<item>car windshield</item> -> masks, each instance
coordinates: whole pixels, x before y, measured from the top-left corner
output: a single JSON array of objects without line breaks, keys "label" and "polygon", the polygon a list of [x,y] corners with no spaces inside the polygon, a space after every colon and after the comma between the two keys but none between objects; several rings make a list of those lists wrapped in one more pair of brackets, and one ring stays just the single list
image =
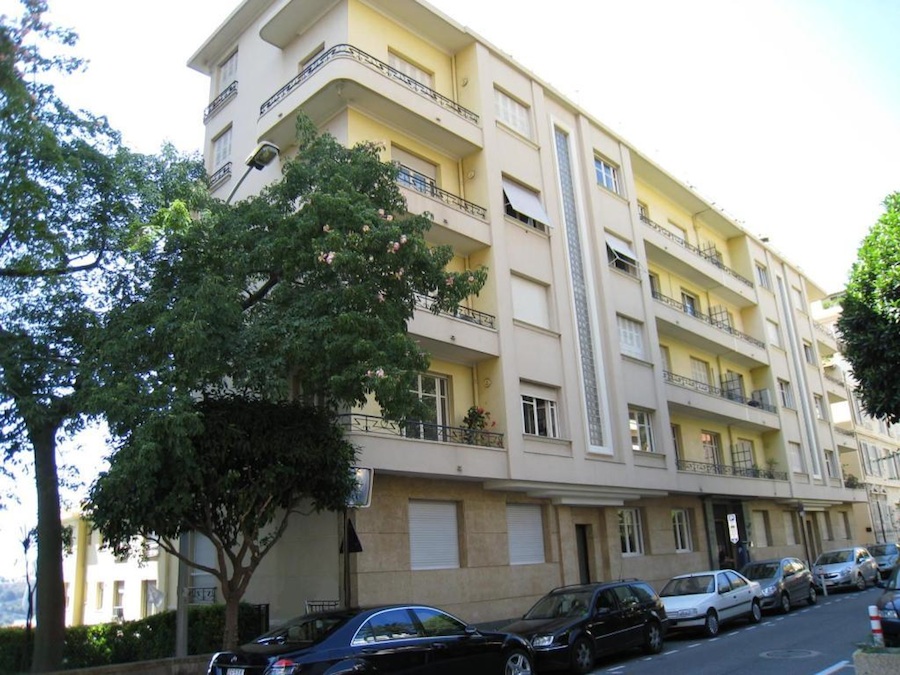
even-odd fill
[{"label": "car windshield", "polygon": [[548,619],[567,616],[572,617],[583,616],[591,605],[592,590],[579,591],[551,593],[540,600],[525,614],[524,619]]},{"label": "car windshield", "polygon": [[820,565],[837,564],[851,561],[853,558],[853,550],[838,550],[829,552],[823,553],[818,557],[815,564]]},{"label": "car windshield", "polygon": [[284,643],[299,644],[314,644],[322,640],[353,617],[354,613],[345,612],[323,615],[314,615],[304,616],[292,619],[273,630],[255,639],[254,642],[258,644]]},{"label": "car windshield", "polygon": [[872,556],[881,556],[894,555],[898,553],[898,548],[896,544],[880,544],[868,546],[868,550]]},{"label": "car windshield", "polygon": [[775,577],[780,567],[780,563],[774,562],[769,562],[765,563],[761,562],[751,564],[744,567],[741,571],[743,575],[752,580],[760,580]]},{"label": "car windshield", "polygon": [[665,597],[700,594],[715,593],[715,580],[712,574],[687,577],[678,577],[671,579],[661,591],[660,596]]}]

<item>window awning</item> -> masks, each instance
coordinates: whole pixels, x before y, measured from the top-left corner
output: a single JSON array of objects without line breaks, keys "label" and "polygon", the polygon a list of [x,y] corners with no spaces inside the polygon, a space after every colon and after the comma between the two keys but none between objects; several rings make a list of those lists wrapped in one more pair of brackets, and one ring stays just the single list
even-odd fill
[{"label": "window awning", "polygon": [[637,262],[637,256],[629,243],[612,234],[608,233],[606,235],[607,245],[615,252],[621,256],[629,259],[633,262]]},{"label": "window awning", "polygon": [[503,190],[510,204],[514,210],[548,226],[552,226],[548,215],[536,194],[525,188],[507,179],[503,179]]}]

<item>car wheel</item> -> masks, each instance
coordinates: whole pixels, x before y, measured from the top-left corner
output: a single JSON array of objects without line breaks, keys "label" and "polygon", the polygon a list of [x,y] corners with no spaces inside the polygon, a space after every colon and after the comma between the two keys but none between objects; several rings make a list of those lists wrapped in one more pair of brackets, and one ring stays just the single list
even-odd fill
[{"label": "car wheel", "polygon": [[588,640],[582,637],[578,639],[572,644],[570,652],[571,669],[573,673],[583,674],[588,673],[593,669],[594,657],[593,648]]},{"label": "car wheel", "polygon": [[652,620],[647,623],[645,630],[644,652],[651,654],[656,654],[662,651],[663,645],[663,636],[661,628],[658,622]]},{"label": "car wheel", "polygon": [[505,659],[504,675],[532,675],[534,671],[530,656],[524,651],[516,649],[507,653]]},{"label": "car wheel", "polygon": [[858,574],[856,578],[856,582],[855,583],[857,590],[862,591],[866,589],[867,585],[865,578],[862,574]]},{"label": "car wheel", "polygon": [[780,598],[780,610],[782,614],[788,613],[791,609],[791,602],[789,594],[783,591]]},{"label": "car wheel", "polygon": [[705,634],[710,637],[714,637],[718,635],[719,631],[719,622],[717,614],[714,609],[710,609],[707,614],[703,629]]},{"label": "car wheel", "polygon": [[814,605],[817,603],[818,595],[816,587],[814,585],[810,585],[807,597],[807,605]]},{"label": "car wheel", "polygon": [[762,618],[762,612],[759,600],[755,598],[752,603],[749,618],[750,623],[756,624],[760,622]]}]

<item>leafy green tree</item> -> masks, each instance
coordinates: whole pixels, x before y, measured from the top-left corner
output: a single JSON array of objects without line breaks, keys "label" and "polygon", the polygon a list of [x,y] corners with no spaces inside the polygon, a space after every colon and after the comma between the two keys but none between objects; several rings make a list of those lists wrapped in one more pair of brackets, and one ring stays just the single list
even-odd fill
[{"label": "leafy green tree", "polygon": [[145,170],[153,164],[159,171],[165,163],[164,159],[140,158],[120,148],[118,136],[102,118],[69,108],[56,96],[50,77],[70,73],[82,66],[77,58],[45,54],[58,46],[69,48],[77,41],[74,33],[51,26],[43,19],[48,5],[42,0],[23,0],[21,17],[0,16],[0,421],[4,466],[29,454],[33,462],[37,497],[36,625],[33,672],[58,669],[63,654],[65,609],[62,564],[59,476],[56,461],[57,442],[63,434],[73,434],[83,427],[90,414],[90,380],[84,368],[84,349],[108,304],[102,293],[110,264],[117,262],[120,234],[148,200],[161,197],[158,187],[145,184]]},{"label": "leafy green tree", "polygon": [[900,421],[900,193],[894,192],[883,201],[885,211],[866,236],[858,252],[858,257],[851,270],[849,282],[841,302],[841,314],[837,323],[842,341],[842,353],[851,366],[863,407],[869,415],[894,423]]},{"label": "leafy green tree", "polygon": [[[303,118],[298,120],[298,154],[284,161],[282,178],[247,200],[231,205],[196,192],[193,200],[175,202],[135,233],[135,273],[119,288],[121,303],[109,313],[95,364],[104,385],[98,392],[113,431],[125,442],[91,492],[87,510],[109,545],[125,550],[134,535],[158,535],[164,548],[181,557],[174,538],[191,529],[210,538],[219,560],[214,571],[183,555],[188,564],[217,575],[228,604],[225,645],[234,645],[236,608],[254,568],[284,530],[289,514],[305,496],[324,509],[343,505],[353,483],[347,483],[352,453],[342,451],[327,469],[318,469],[318,457],[339,443],[332,434],[337,412],[374,398],[386,416],[400,420],[417,415],[419,402],[412,392],[416,376],[428,367],[428,358],[406,331],[420,293],[433,297],[433,312],[449,309],[481,289],[487,276],[484,269],[448,272],[452,249],[427,245],[428,216],[408,214],[396,183],[396,167],[380,160],[378,146],[366,143],[347,148]],[[289,414],[268,426],[285,442],[272,443],[262,426],[246,424],[240,433],[210,421],[210,410],[228,401],[235,419],[252,420],[256,408],[297,400],[316,405],[320,415],[307,414],[309,443],[298,437]],[[287,466],[295,484],[283,495],[279,490]],[[217,519],[204,519],[194,513],[200,504]],[[252,521],[239,521],[241,509],[255,512]],[[223,478],[234,490],[222,490]]]}]

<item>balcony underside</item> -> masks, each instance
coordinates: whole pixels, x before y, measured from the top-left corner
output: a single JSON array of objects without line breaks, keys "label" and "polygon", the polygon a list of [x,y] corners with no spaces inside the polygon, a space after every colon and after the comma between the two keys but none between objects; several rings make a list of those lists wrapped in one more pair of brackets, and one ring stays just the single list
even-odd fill
[{"label": "balcony underside", "polygon": [[432,358],[470,366],[499,356],[499,338],[496,331],[477,324],[467,316],[449,316],[445,314],[436,315],[425,309],[417,309],[414,318],[409,325],[409,334]]},{"label": "balcony underside", "polygon": [[429,242],[438,245],[449,245],[458,255],[466,256],[490,246],[492,241],[490,226],[483,220],[463,211],[456,209],[437,199],[431,198],[415,190],[401,185],[401,192],[407,200],[407,208],[409,212],[417,214],[428,212],[434,224],[426,235]]},{"label": "balcony underside", "polygon": [[706,420],[731,427],[742,428],[761,433],[780,429],[780,422],[777,414],[769,412],[763,409],[717,396],[710,395],[671,384],[666,384],[666,393],[670,413],[695,419]]},{"label": "balcony underside", "polygon": [[660,335],[670,337],[684,344],[695,346],[706,353],[713,354],[750,369],[768,365],[768,356],[765,348],[752,344],[685,313],[663,305],[656,304],[657,331]]}]

